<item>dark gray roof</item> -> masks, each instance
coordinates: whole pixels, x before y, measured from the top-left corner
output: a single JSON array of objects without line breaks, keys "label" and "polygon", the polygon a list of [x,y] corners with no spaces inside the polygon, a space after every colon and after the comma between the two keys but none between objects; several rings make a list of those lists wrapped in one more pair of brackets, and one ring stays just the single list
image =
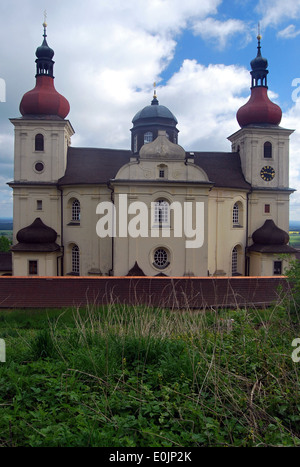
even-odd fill
[{"label": "dark gray roof", "polygon": [[[127,150],[86,148],[80,148],[68,147],[67,166],[65,174],[59,181],[59,185],[101,184],[105,183],[114,178],[121,167],[129,162],[132,155],[131,151]],[[238,153],[214,152],[194,152],[194,162],[206,172],[210,181],[216,186],[223,187],[245,189],[250,189],[250,184],[245,181],[241,167],[240,157]]]},{"label": "dark gray roof", "polygon": [[175,120],[173,121],[177,124],[178,122],[176,118],[170,110],[166,107],[158,104],[156,105],[151,104],[143,108],[142,110],[138,111],[132,120],[132,123],[136,124],[137,121],[141,119],[152,119],[161,118]]},{"label": "dark gray roof", "polygon": [[130,150],[125,150],[86,148],[79,148],[69,147],[67,157],[67,166],[65,174],[59,181],[59,185],[88,184],[96,184],[107,183],[107,181],[114,178],[121,167],[129,162],[132,154]]},{"label": "dark gray roof", "polygon": [[242,171],[240,157],[238,153],[232,152],[228,153],[224,152],[194,152],[194,162],[205,171],[208,176],[209,180],[213,182],[215,186],[219,187],[236,188],[249,190],[251,186],[245,179]]},{"label": "dark gray roof", "polygon": [[288,245],[269,245],[255,244],[255,243],[246,249],[248,250],[246,251],[251,252],[269,253],[284,254],[293,254],[298,253],[296,249]]}]

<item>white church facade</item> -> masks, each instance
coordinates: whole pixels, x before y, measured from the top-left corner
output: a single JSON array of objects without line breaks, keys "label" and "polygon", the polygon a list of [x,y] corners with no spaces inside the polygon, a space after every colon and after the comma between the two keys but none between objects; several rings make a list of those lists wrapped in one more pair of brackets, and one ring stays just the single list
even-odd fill
[{"label": "white church facade", "polygon": [[244,275],[265,276],[280,275],[296,251],[289,244],[289,198],[293,190],[289,186],[289,137],[293,131],[280,127],[282,110],[269,100],[267,93],[267,60],[262,57],[259,36],[257,57],[251,62],[252,83],[250,100],[236,112],[240,129],[228,138],[232,148],[232,152],[186,152],[178,143],[177,119],[169,109],[159,103],[155,92],[151,103],[137,113],[132,121],[130,149],[77,148],[70,145],[74,129],[67,118],[70,108],[68,101],[55,90],[53,77],[54,51],[47,45],[45,23],[43,44],[36,51],[36,87],[24,95],[20,104],[21,117],[10,119],[15,129],[14,178],[9,184],[13,190],[14,209],[13,218],[12,274],[16,276],[60,276],[64,275],[95,276],[158,275],[173,276],[223,276]]}]

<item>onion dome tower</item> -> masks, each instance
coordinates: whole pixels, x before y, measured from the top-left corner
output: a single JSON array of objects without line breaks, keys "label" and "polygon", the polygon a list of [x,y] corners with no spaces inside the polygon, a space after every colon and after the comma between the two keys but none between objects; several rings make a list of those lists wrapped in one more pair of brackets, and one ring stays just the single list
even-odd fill
[{"label": "onion dome tower", "polygon": [[248,252],[254,251],[264,253],[295,253],[296,251],[294,248],[288,245],[289,239],[289,234],[285,231],[281,229],[276,225],[272,219],[267,219],[263,225],[252,234],[253,245],[248,248]]},{"label": "onion dome tower", "polygon": [[282,112],[279,106],[273,103],[269,98],[267,94],[267,88],[268,63],[267,59],[263,58],[261,54],[261,37],[259,33],[256,40],[258,40],[257,55],[251,62],[251,74],[252,78],[251,89],[251,96],[247,103],[240,108],[237,113],[237,120],[241,128],[251,124],[258,125],[279,125],[282,116]]},{"label": "onion dome tower", "polygon": [[[176,127],[178,123],[177,119],[167,107],[160,105],[156,95],[156,91],[154,88],[154,94],[150,105],[137,112],[132,121],[133,125],[131,131],[132,135],[131,142],[132,140],[131,147],[133,154],[138,154],[142,146],[153,141],[157,138],[159,130],[165,130],[167,136],[171,142],[177,144],[179,131]],[[156,86],[155,82],[153,86]]]},{"label": "onion dome tower", "polygon": [[27,251],[46,252],[50,252],[60,250],[60,246],[56,243],[57,235],[56,231],[50,227],[44,224],[40,218],[36,218],[34,222],[30,225],[26,227],[19,230],[16,236],[18,243],[12,247],[12,251]]},{"label": "onion dome tower", "polygon": [[63,119],[67,116],[70,110],[70,105],[66,98],[57,92],[54,86],[54,78],[53,71],[54,63],[53,59],[54,53],[53,49],[49,47],[46,38],[47,36],[46,31],[47,25],[45,21],[43,24],[44,30],[42,45],[36,49],[36,84],[35,88],[25,94],[22,99],[20,105],[20,112],[23,117],[49,117]]}]

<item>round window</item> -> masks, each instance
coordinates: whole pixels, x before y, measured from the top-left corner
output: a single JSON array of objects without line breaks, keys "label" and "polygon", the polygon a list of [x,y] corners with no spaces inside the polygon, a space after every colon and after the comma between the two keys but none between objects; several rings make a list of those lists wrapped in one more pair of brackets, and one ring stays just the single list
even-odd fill
[{"label": "round window", "polygon": [[160,269],[164,269],[170,264],[168,260],[169,258],[168,251],[163,248],[159,248],[155,250],[154,255],[154,263],[153,263],[155,267]]},{"label": "round window", "polygon": [[41,162],[36,162],[34,166],[35,171],[38,172],[42,172],[44,169],[44,164]]}]

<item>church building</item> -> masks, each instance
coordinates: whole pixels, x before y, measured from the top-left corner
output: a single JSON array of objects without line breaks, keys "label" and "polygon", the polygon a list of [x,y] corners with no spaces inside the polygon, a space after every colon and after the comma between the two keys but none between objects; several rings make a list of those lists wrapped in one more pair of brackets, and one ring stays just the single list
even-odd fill
[{"label": "church building", "polygon": [[14,209],[13,218],[12,275],[17,276],[63,276],[67,275],[88,276],[231,276],[240,275],[263,276],[281,275],[289,260],[297,252],[289,244],[289,197],[294,190],[289,187],[289,138],[293,131],[280,126],[282,114],[280,107],[270,101],[267,92],[268,61],[261,55],[260,35],[258,41],[257,55],[251,62],[251,95],[249,101],[237,111],[238,130],[228,138],[231,143],[231,152],[202,152],[201,148],[189,153],[179,144],[179,132],[177,119],[169,109],[160,103],[155,91],[151,102],[136,113],[128,127],[131,133],[127,150],[73,147],[71,141],[74,130],[67,117],[70,110],[69,102],[56,91],[54,84],[54,52],[47,44],[45,22],[42,45],[36,49],[36,86],[24,95],[20,104],[20,117],[10,119],[15,129],[14,180],[8,183],[13,190]]}]

